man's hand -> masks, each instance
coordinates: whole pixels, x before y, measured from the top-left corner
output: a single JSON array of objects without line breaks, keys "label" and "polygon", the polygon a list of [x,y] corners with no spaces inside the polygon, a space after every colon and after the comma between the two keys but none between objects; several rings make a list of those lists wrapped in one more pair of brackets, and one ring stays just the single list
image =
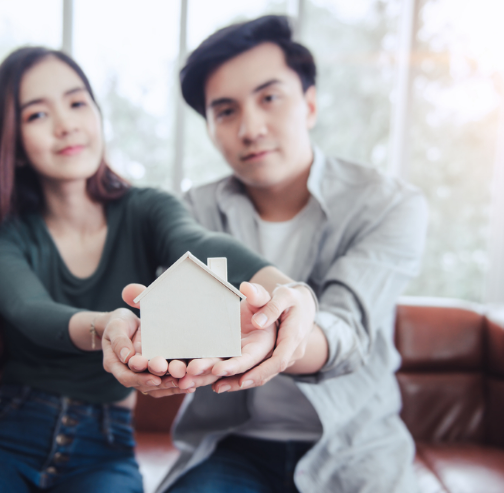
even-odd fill
[{"label": "man's hand", "polygon": [[[246,309],[242,309],[242,338],[246,338],[248,333],[252,337],[249,350],[241,356],[217,363],[211,371],[216,375],[224,377],[212,386],[217,393],[260,386],[293,365],[304,356],[307,342],[313,328],[316,307],[312,296],[308,289],[303,287],[289,288],[281,285],[273,293],[273,297],[260,285],[249,283],[242,283],[240,290],[248,297],[242,304],[247,303]],[[275,348],[274,324],[278,319],[279,325]]]}]

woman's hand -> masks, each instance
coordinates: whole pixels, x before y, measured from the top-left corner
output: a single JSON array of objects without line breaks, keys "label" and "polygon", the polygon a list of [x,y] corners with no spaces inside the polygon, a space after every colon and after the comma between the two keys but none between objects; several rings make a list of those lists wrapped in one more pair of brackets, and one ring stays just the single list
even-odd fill
[{"label": "woman's hand", "polygon": [[101,325],[105,325],[102,335],[103,363],[105,370],[110,373],[123,385],[128,388],[132,387],[142,392],[161,397],[186,392],[178,388],[178,379],[163,374],[137,373],[130,370],[126,364],[135,355],[136,349],[140,347],[140,319],[132,312],[125,307],[106,314],[98,321],[97,331],[100,336]]}]

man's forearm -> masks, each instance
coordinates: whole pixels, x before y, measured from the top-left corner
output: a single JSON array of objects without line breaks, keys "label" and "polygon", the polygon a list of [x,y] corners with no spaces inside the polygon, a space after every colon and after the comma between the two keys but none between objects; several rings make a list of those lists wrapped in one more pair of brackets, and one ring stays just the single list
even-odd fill
[{"label": "man's forearm", "polygon": [[305,375],[317,373],[327,363],[329,352],[328,342],[322,330],[315,324],[308,337],[304,356],[296,361],[293,365],[286,369],[283,373],[294,374],[305,374]]}]

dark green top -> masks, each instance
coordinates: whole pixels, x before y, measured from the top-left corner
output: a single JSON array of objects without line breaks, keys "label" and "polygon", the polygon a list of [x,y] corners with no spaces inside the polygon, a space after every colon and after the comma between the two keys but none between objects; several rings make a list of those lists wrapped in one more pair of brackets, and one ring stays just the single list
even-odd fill
[{"label": "dark green top", "polygon": [[157,190],[132,188],[120,199],[106,205],[108,231],[103,253],[96,271],[88,279],[77,278],[66,267],[40,215],[27,215],[4,224],[0,230],[0,314],[4,321],[4,330],[7,346],[7,356],[2,381],[16,382],[88,402],[108,403],[124,399],[130,391],[117,382],[102,366],[102,352],[85,352],[76,348],[69,338],[68,327],[70,318],[80,310],[109,311],[126,306],[121,297],[122,288],[129,283],[149,284],[155,279],[158,266],[169,266],[188,250],[206,264],[206,257],[228,257],[229,282],[237,286],[241,281],[248,280],[268,263],[244,247],[229,235],[209,232],[196,224],[179,200],[168,194]]}]

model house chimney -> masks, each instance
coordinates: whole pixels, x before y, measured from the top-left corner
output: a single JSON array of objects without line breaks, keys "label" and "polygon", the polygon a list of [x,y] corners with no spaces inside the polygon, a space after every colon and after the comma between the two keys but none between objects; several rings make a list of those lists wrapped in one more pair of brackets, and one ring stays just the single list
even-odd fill
[{"label": "model house chimney", "polygon": [[207,265],[212,272],[213,272],[223,280],[227,281],[227,257],[219,257],[217,258],[207,258]]}]

